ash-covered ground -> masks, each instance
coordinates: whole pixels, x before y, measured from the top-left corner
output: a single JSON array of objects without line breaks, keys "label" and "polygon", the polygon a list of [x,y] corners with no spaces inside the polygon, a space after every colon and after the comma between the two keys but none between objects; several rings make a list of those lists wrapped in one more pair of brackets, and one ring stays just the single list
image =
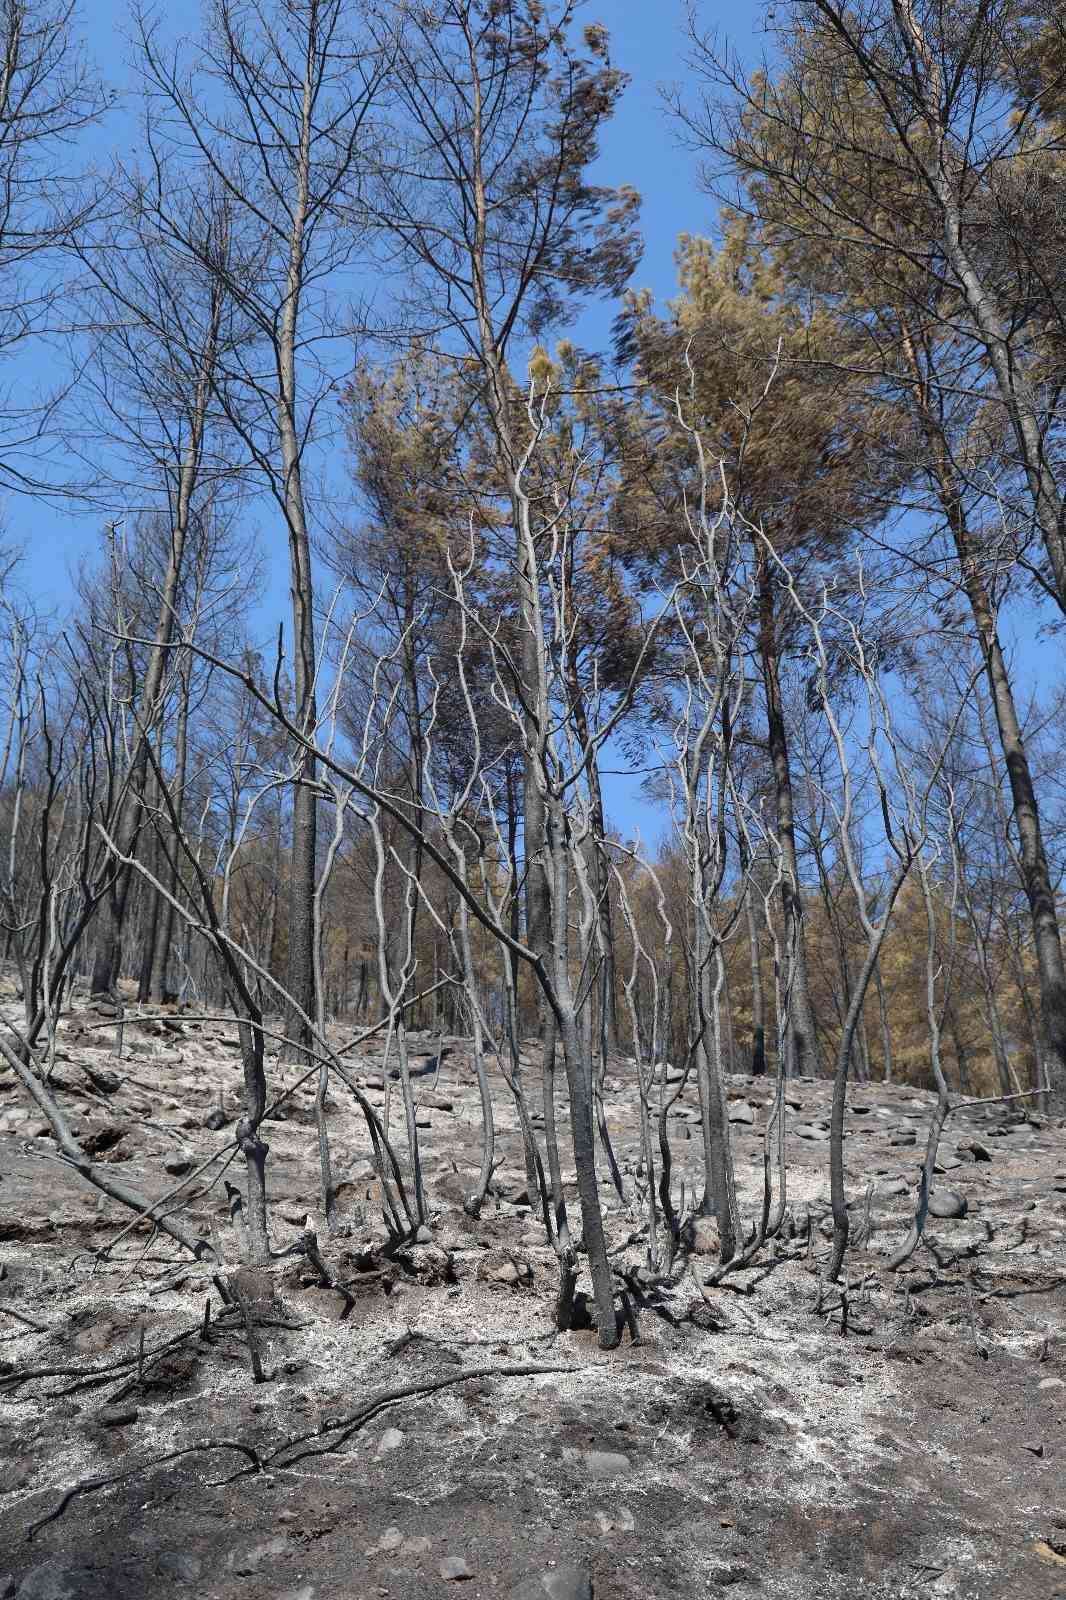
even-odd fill
[{"label": "ash-covered ground", "polygon": [[[480,1219],[462,1210],[480,1161],[480,1110],[467,1043],[419,1036],[414,1067],[432,1238],[388,1254],[364,1118],[343,1084],[331,1087],[329,1124],[346,1230],[330,1238],[320,1217],[312,1081],[266,1127],[274,1248],[290,1246],[312,1220],[335,1288],[324,1288],[306,1257],[286,1255],[267,1269],[240,1268],[224,1182],[242,1183],[240,1163],[184,1192],[182,1214],[227,1256],[201,1263],[81,1182],[7,1070],[0,1073],[0,1596],[31,1600],[363,1600],[605,1600],[851,1596],[1066,1597],[1066,1129],[1009,1104],[957,1113],[947,1125],[935,1192],[962,1197],[964,1216],[929,1220],[928,1242],[899,1273],[886,1265],[910,1221],[933,1096],[890,1086],[853,1086],[845,1146],[856,1233],[869,1235],[850,1253],[847,1332],[833,1292],[818,1298],[817,1260],[827,1247],[829,1085],[802,1079],[789,1085],[788,1183],[793,1233],[718,1287],[700,1289],[716,1257],[696,1252],[676,1289],[646,1296],[637,1341],[603,1354],[593,1329],[554,1333],[555,1260],[526,1194],[519,1135],[502,1078],[495,1081],[500,1165]],[[128,1010],[118,1057],[114,1022],[80,1002],[62,1028],[51,1082],[81,1142],[128,1184],[158,1197],[232,1137],[242,1078],[234,1026]],[[619,1058],[609,1074],[609,1123],[627,1194],[617,1196],[604,1162],[601,1193],[618,1266],[642,1263],[636,1068]],[[768,1080],[733,1078],[728,1084],[743,1211],[759,1214]],[[677,1188],[701,1190],[698,1112],[693,1084],[672,1114]],[[366,1046],[347,1058],[375,1105],[385,1106],[380,1051]],[[253,1326],[264,1381],[256,1382],[238,1289]],[[294,1082],[298,1069],[270,1064],[272,1095]],[[393,1087],[390,1128],[403,1152],[402,1105]],[[75,1485],[115,1476],[108,1485],[63,1498]]]}]

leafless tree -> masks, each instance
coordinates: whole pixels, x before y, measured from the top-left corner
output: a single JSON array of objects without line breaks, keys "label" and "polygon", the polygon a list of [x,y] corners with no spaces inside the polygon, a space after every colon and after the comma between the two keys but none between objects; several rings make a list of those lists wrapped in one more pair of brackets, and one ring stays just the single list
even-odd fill
[{"label": "leafless tree", "polygon": [[[55,324],[61,294],[60,247],[76,239],[95,207],[96,196],[71,164],[69,152],[79,133],[100,116],[105,102],[78,34],[75,0],[2,0],[0,7],[0,281],[0,356],[12,355],[25,341]],[[0,480],[8,490],[42,492],[50,486],[40,460],[19,461],[49,446],[58,394],[34,396],[25,378],[28,362],[17,382],[6,389],[0,404],[0,424],[3,440]]]},{"label": "leafless tree", "polygon": [[[956,727],[965,710],[976,674],[971,678],[941,741],[926,752],[917,772],[900,739],[874,651],[870,647],[861,612],[858,619],[845,615],[825,591],[817,612],[809,606],[786,573],[790,601],[802,612],[811,630],[815,692],[836,753],[840,777],[840,800],[829,799],[836,819],[839,844],[865,942],[862,964],[856,975],[837,1050],[830,1132],[830,1166],[833,1238],[825,1277],[835,1283],[843,1266],[850,1226],[844,1184],[843,1140],[847,1085],[861,1012],[899,895],[929,837],[931,798]],[[857,857],[853,828],[856,789],[855,750],[830,692],[830,663],[822,620],[831,616],[849,638],[850,665],[862,687],[866,727],[858,736],[858,749],[865,754],[882,818],[887,859],[876,894]],[[858,594],[866,600],[861,568],[857,575]]]},{"label": "leafless tree", "polygon": [[[230,219],[230,253],[210,249],[168,187],[154,182],[146,203],[160,236],[218,282],[250,329],[250,339],[218,365],[213,393],[261,485],[280,514],[289,553],[296,722],[314,741],[318,677],[311,542],[311,452],[336,376],[328,353],[346,325],[339,309],[345,273],[364,241],[366,175],[379,165],[372,120],[391,43],[387,33],[378,44],[351,32],[351,10],[340,0],[256,1],[214,0],[203,36],[195,48],[170,52],[145,14],[140,15],[137,40],[147,93],[149,154],[158,173],[167,149],[193,153],[206,168]],[[317,849],[317,802],[313,764],[294,770],[288,990],[296,1003],[286,1031],[299,1042],[314,1012],[314,907]]]}]

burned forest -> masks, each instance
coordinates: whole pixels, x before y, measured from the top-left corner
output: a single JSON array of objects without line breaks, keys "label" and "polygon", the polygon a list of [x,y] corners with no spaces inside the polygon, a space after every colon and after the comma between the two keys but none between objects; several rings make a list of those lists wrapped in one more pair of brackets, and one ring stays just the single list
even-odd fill
[{"label": "burned forest", "polygon": [[204,0],[177,13],[136,0],[0,0],[0,1600],[853,1600],[1062,1600],[1066,1595],[1066,677],[1066,462],[1057,370],[1066,385],[1066,14],[1051,0],[782,0],[767,9],[554,0]]}]

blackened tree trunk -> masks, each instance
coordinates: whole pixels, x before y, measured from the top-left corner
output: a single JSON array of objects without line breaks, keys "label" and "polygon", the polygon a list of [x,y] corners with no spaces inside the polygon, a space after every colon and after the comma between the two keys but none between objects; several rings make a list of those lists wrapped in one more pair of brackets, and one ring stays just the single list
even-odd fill
[{"label": "blackened tree trunk", "polygon": [[893,1076],[893,1059],[891,1034],[885,988],[879,959],[873,975],[877,996],[882,1058],[882,1082],[891,1083]]},{"label": "blackened tree trunk", "polygon": [[755,904],[756,889],[751,876],[751,849],[746,828],[742,827],[738,830],[739,864],[744,896],[744,906],[750,964],[752,995],[752,1022],[750,1068],[753,1077],[764,1075],[766,1071],[765,1026],[765,992],[762,975],[761,945],[758,915]]},{"label": "blackened tree trunk", "polygon": [[[162,897],[146,879],[143,885],[144,902],[142,916],[138,986],[138,1001],[143,1003],[150,998],[155,947],[158,938],[162,911]],[[162,852],[158,835],[154,827],[145,835],[144,856],[154,879],[159,877],[162,864]],[[157,779],[153,770],[147,788],[147,797],[154,813],[158,815],[159,804]]]},{"label": "blackened tree trunk", "polygon": [[760,553],[758,584],[759,625],[758,644],[766,708],[768,747],[773,775],[777,829],[784,869],[781,886],[786,943],[794,945],[794,972],[789,1013],[790,1074],[815,1076],[819,1070],[819,1058],[809,985],[804,919],[795,832],[793,792],[787,733],[781,688],[779,642],[773,576],[769,560]]},{"label": "blackened tree trunk", "polygon": [[[293,192],[285,289],[276,339],[277,387],[276,423],[282,463],[281,502],[288,536],[294,660],[295,723],[307,739],[313,741],[316,733],[316,651],[311,556],[302,473],[303,438],[300,425],[296,374],[299,320],[306,273],[306,234],[310,209],[311,155],[316,78],[316,7],[307,14],[307,47],[297,144],[293,153]],[[317,864],[317,832],[316,763],[306,747],[294,751],[287,989],[293,1003],[285,1019],[286,1055],[300,1062],[311,1042],[309,1020],[316,1015],[315,964],[315,899]]]},{"label": "blackened tree trunk", "polygon": [[[150,997],[164,1002],[176,998],[180,988],[174,968],[173,949],[175,930],[175,909],[169,896],[162,904],[153,957]],[[183,663],[180,675],[180,694],[175,744],[175,760],[172,793],[176,824],[180,828],[183,820],[188,756],[188,730],[190,707],[191,655]],[[177,893],[179,876],[176,846],[172,848],[163,870],[164,886],[170,897]]]},{"label": "blackened tree trunk", "polygon": [[904,346],[914,378],[913,398],[931,455],[935,485],[955,547],[962,583],[970,606],[1010,786],[1020,868],[1030,913],[1039,980],[1043,1062],[1047,1081],[1059,1105],[1066,1106],[1066,974],[1054,890],[1049,869],[1038,802],[1017,708],[998,630],[995,606],[984,579],[979,554],[969,527],[961,485],[955,472],[944,431],[931,409],[913,339],[908,334]]}]

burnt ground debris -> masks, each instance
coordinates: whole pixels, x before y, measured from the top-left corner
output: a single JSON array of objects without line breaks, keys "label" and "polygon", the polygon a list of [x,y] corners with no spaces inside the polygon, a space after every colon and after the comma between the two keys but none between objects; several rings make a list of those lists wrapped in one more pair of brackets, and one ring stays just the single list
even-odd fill
[{"label": "burnt ground debris", "polygon": [[[329,1113],[345,1231],[330,1238],[317,1211],[312,1085],[266,1126],[274,1244],[280,1250],[314,1227],[334,1286],[301,1254],[258,1268],[240,1267],[223,1182],[195,1180],[183,1211],[228,1259],[196,1261],[142,1222],[109,1249],[131,1218],[58,1159],[44,1122],[3,1075],[0,1096],[0,1595],[26,1600],[127,1600],[194,1593],[215,1600],[478,1597],[813,1596],[1066,1596],[1066,1140],[1062,1127],[1010,1104],[962,1110],[948,1122],[936,1187],[964,1199],[963,1216],[929,1219],[928,1241],[899,1273],[886,1265],[909,1226],[933,1096],[906,1087],[855,1085],[845,1146],[859,1245],[849,1253],[847,1332],[835,1291],[818,1296],[817,1259],[828,1226],[827,1083],[789,1083],[789,1234],[715,1288],[700,1288],[715,1262],[701,1223],[684,1277],[643,1297],[639,1341],[603,1354],[591,1328],[554,1332],[555,1260],[526,1194],[516,1119],[498,1102],[499,1166],[480,1218],[463,1211],[481,1154],[477,1088],[465,1041],[425,1039],[416,1086],[432,1222],[429,1240],[386,1250],[362,1117],[339,1090]],[[82,1142],[134,1186],[157,1196],[229,1140],[241,1082],[235,1028],[225,1021],[125,1019],[122,1056],[101,1019],[79,1006],[61,1030],[52,1080]],[[758,1213],[768,1082],[729,1079],[740,1190],[747,1214]],[[639,1154],[636,1069],[622,1057],[613,1062],[608,1122],[629,1194]],[[617,1264],[639,1288],[641,1206],[616,1197],[604,1166],[604,1204]],[[672,1116],[677,1181],[697,1191],[700,1151],[694,1090],[685,1089]],[[384,1105],[380,1053],[365,1047],[352,1064],[370,1097]],[[255,1381],[246,1308],[264,1382]],[[76,1484],[117,1480],[62,1500]],[[272,1085],[298,1073],[273,1066]]]}]

